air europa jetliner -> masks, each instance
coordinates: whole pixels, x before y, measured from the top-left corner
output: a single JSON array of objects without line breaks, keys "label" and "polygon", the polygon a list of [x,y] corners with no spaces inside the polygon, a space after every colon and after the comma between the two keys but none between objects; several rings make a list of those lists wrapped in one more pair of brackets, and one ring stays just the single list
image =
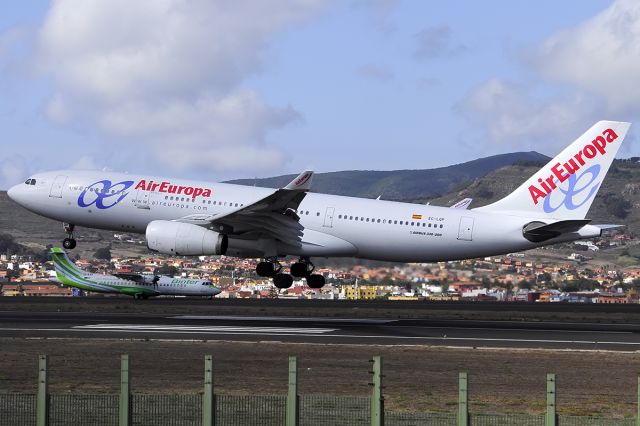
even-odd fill
[{"label": "air europa jetliner", "polygon": [[[274,189],[104,172],[84,172],[68,170],[36,174],[8,191],[12,199],[33,212],[63,222],[68,236],[62,245],[69,250],[76,246],[73,234],[74,225],[96,228],[145,233],[149,250],[172,255],[223,255],[262,258],[256,269],[259,275],[271,277],[278,288],[290,287],[294,277],[305,277],[310,287],[318,288],[324,285],[324,276],[315,273],[310,257],[352,257],[401,262],[423,262],[471,258],[530,249],[544,245],[595,237],[614,225],[592,225],[586,215],[631,123],[603,121],[597,123],[509,195],[493,204],[469,210],[467,200],[461,203],[461,209],[310,193],[313,172],[305,171],[283,188]],[[286,273],[278,262],[287,255],[299,258]]]}]

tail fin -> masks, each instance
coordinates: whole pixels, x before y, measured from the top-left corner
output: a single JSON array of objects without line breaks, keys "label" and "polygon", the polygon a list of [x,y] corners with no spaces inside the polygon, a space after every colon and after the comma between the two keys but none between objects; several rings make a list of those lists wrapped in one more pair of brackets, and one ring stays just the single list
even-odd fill
[{"label": "tail fin", "polygon": [[50,252],[58,279],[65,277],[69,277],[80,276],[86,273],[78,268],[68,257],[65,251],[61,248],[53,247]]},{"label": "tail fin", "polygon": [[500,212],[522,216],[559,219],[584,219],[607,172],[630,126],[629,122],[599,121],[513,192],[504,198],[492,204],[475,209],[479,211]]}]

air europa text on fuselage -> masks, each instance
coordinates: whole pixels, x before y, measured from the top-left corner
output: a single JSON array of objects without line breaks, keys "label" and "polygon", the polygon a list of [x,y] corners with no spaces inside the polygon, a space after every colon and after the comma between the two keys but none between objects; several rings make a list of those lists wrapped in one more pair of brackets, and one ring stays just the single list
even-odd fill
[{"label": "air europa text on fuselage", "polygon": [[587,144],[567,161],[563,164],[557,163],[551,167],[551,174],[546,179],[538,178],[539,186],[531,184],[528,188],[534,204],[538,204],[539,200],[543,199],[557,188],[556,180],[561,183],[567,180],[570,176],[574,174],[586,164],[586,159],[591,159],[599,155],[604,155],[606,152],[606,147],[607,143],[611,143],[618,139],[618,135],[611,129],[605,129],[603,133]]},{"label": "air europa text on fuselage", "polygon": [[199,196],[206,197],[211,197],[212,191],[208,188],[197,187],[178,185],[171,184],[171,182],[164,181],[159,183],[152,180],[148,181],[142,179],[136,184],[135,189],[146,191],[172,194],[189,196],[190,197],[195,198]]}]

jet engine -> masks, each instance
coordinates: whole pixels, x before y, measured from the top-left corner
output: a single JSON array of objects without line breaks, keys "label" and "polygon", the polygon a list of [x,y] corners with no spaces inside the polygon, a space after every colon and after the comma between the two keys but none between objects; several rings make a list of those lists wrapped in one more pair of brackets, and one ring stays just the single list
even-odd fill
[{"label": "jet engine", "polygon": [[181,255],[225,255],[228,245],[228,237],[224,235],[197,225],[163,220],[156,220],[149,223],[146,229],[146,235],[147,245],[150,250],[156,251],[164,254]]}]

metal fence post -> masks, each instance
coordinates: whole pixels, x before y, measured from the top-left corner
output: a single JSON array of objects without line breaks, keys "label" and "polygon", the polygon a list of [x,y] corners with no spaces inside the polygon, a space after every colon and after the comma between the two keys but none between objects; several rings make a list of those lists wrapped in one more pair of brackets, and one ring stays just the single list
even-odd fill
[{"label": "metal fence post", "polygon": [[373,388],[370,406],[371,410],[370,416],[371,418],[371,426],[384,426],[384,399],[382,391],[382,382],[383,376],[382,372],[383,368],[381,356],[375,356],[373,359]]},{"label": "metal fence post", "polygon": [[547,375],[547,402],[546,409],[545,426],[557,426],[556,401],[556,379],[555,374],[551,373]]},{"label": "metal fence post", "polygon": [[638,376],[637,381],[638,381],[637,390],[637,407],[636,422],[636,426],[640,426],[640,376]]},{"label": "metal fence post", "polygon": [[215,404],[214,383],[213,360],[212,355],[205,355],[204,382],[204,388],[202,406],[202,426],[215,426],[216,409]]},{"label": "metal fence post", "polygon": [[466,372],[459,372],[459,390],[458,413],[457,419],[458,421],[458,426],[469,426],[468,394],[468,376]]},{"label": "metal fence post", "polygon": [[119,426],[129,426],[131,423],[131,415],[130,404],[131,400],[130,393],[130,380],[129,357],[128,353],[121,356],[121,377],[120,384],[119,407]]},{"label": "metal fence post", "polygon": [[36,426],[47,426],[49,422],[49,400],[48,387],[47,364],[47,355],[39,355],[38,380],[38,384],[36,406]]},{"label": "metal fence post", "polygon": [[289,357],[288,384],[288,389],[286,413],[286,426],[297,426],[299,421],[299,401],[297,385],[298,378],[297,361],[297,357]]}]

